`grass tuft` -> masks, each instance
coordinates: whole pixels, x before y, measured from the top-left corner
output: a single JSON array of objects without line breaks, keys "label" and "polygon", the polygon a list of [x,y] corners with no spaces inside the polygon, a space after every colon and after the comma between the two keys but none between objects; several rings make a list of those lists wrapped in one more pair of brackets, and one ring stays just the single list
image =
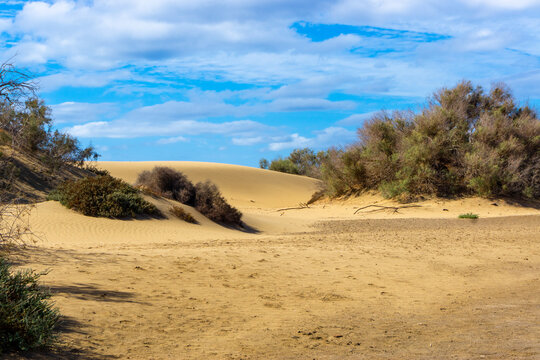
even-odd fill
[{"label": "grass tuft", "polygon": [[178,218],[192,224],[198,224],[197,220],[189,213],[182,208],[178,206],[174,205],[169,210],[169,212]]},{"label": "grass tuft", "polygon": [[458,218],[463,219],[478,219],[479,217],[479,215],[471,213],[466,213],[464,214],[460,214],[458,217]]}]

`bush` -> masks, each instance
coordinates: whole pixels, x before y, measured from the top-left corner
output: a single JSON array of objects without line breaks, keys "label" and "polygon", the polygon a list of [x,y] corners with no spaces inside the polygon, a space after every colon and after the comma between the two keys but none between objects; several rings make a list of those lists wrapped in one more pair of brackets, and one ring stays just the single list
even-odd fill
[{"label": "bush", "polygon": [[160,215],[159,210],[152,204],[143,199],[135,188],[124,182],[109,175],[84,178],[76,181],[68,181],[61,185],[55,192],[51,193],[48,199],[60,201],[65,206],[88,216],[117,218],[126,217],[135,217],[138,215]]},{"label": "bush", "polygon": [[44,347],[51,345],[56,340],[55,329],[59,319],[59,313],[48,300],[51,296],[48,292],[38,286],[39,274],[29,270],[15,273],[10,273],[10,266],[4,259],[0,258],[0,353],[9,350],[26,350]]},{"label": "bush", "polygon": [[540,199],[540,122],[535,112],[530,108],[517,106],[509,90],[503,85],[495,85],[489,93],[465,81],[450,89],[443,88],[435,93],[425,108],[419,114],[398,112],[392,114],[380,113],[369,120],[358,130],[359,142],[343,150],[331,149],[316,156],[316,161],[310,163],[313,153],[295,150],[287,159],[295,169],[300,169],[293,159],[300,158],[325,184],[329,195],[336,196],[378,188],[385,197],[407,200],[422,195],[453,196],[464,195],[525,197],[535,199]]},{"label": "bush", "polygon": [[2,142],[9,141],[11,146],[23,152],[38,156],[42,161],[54,171],[68,165],[81,165],[88,160],[96,160],[99,156],[91,146],[83,148],[77,139],[68,134],[61,133],[57,130],[53,131],[52,126],[51,109],[45,105],[43,100],[33,97],[26,100],[22,109],[12,104],[0,101],[0,125]]},{"label": "bush", "polygon": [[156,167],[150,171],[145,171],[139,174],[136,184],[147,191],[175,200],[187,205],[195,207],[199,212],[214,221],[230,225],[242,225],[241,219],[242,214],[236,209],[228,204],[215,185],[209,182],[202,183],[198,183],[194,186],[184,174],[171,168],[163,167]]},{"label": "bush", "polygon": [[296,149],[291,152],[288,157],[284,159],[280,157],[273,160],[268,165],[268,161],[264,158],[259,161],[260,168],[287,173],[308,176],[316,178],[320,178],[320,173],[319,169],[320,165],[320,157],[312,150],[308,148],[304,148],[302,149]]},{"label": "bush", "polygon": [[240,225],[242,224],[241,220],[242,214],[235,208],[229,205],[222,196],[217,187],[209,181],[203,183],[201,182],[196,184],[195,189],[196,197],[195,204],[195,208],[205,216],[214,221],[231,225]]},{"label": "bush", "polygon": [[136,183],[137,186],[143,186],[151,192],[159,195],[168,198],[193,206],[195,199],[195,187],[184,174],[167,167],[155,167],[150,171],[144,171],[138,175]]},{"label": "bush", "polygon": [[171,214],[172,214],[180,219],[185,221],[189,223],[196,224],[198,223],[196,219],[189,213],[182,208],[178,206],[172,206],[169,210]]},{"label": "bush", "polygon": [[297,167],[291,160],[287,158],[287,159],[278,158],[273,160],[272,160],[271,164],[270,162],[269,170],[277,171],[292,174],[299,174],[299,171]]}]

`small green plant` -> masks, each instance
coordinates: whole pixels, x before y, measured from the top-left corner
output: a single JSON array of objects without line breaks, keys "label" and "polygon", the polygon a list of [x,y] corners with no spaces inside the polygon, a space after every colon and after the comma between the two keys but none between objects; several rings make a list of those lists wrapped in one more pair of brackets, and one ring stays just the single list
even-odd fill
[{"label": "small green plant", "polygon": [[0,257],[0,353],[11,350],[26,350],[45,347],[53,344],[56,339],[55,329],[59,319],[59,313],[48,300],[51,296],[49,292],[38,285],[38,280],[42,273],[37,273],[31,270],[22,271],[13,273],[6,260]]},{"label": "small green plant", "polygon": [[135,217],[138,215],[150,215],[159,216],[160,212],[154,205],[143,199],[140,195],[138,190],[126,183],[109,175],[101,175],[103,176],[89,177],[74,181],[68,181],[63,184],[55,191],[49,194],[48,199],[59,201],[62,205],[88,216],[117,218],[128,217]]},{"label": "small green plant", "polygon": [[183,220],[189,223],[196,224],[198,223],[196,219],[189,213],[182,208],[178,206],[174,205],[169,209],[170,213],[182,220]]},{"label": "small green plant", "polygon": [[463,219],[477,219],[480,217],[476,214],[470,213],[466,213],[464,214],[460,214],[458,217],[458,218]]}]

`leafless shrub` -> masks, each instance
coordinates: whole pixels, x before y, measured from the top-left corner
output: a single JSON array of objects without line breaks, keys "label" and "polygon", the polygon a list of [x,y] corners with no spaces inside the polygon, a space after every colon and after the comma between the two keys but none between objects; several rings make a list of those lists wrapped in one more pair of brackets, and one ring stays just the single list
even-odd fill
[{"label": "leafless shrub", "polygon": [[189,205],[194,205],[195,197],[195,189],[193,185],[185,175],[180,172],[167,167],[155,167],[150,171],[144,171],[138,175],[136,183],[137,186],[143,186],[151,192]]},{"label": "leafless shrub", "polygon": [[28,204],[17,204],[13,201],[5,202],[0,202],[0,253],[6,253],[12,246],[23,245],[30,241],[35,241],[35,234],[31,231],[29,223],[29,216],[33,206]]},{"label": "leafless shrub", "polygon": [[210,182],[201,182],[196,184],[195,189],[196,197],[195,204],[195,208],[205,216],[214,221],[230,225],[240,226],[242,224],[241,219],[242,215],[240,211],[228,204],[221,194],[216,186]]}]

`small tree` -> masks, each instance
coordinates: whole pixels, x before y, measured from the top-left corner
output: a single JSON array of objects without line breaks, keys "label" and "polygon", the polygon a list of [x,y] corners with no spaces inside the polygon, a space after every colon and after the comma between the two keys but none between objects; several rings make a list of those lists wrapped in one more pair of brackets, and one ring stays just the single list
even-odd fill
[{"label": "small tree", "polygon": [[263,158],[261,159],[260,159],[259,163],[259,167],[262,169],[268,169],[269,165],[269,163],[267,159]]}]

